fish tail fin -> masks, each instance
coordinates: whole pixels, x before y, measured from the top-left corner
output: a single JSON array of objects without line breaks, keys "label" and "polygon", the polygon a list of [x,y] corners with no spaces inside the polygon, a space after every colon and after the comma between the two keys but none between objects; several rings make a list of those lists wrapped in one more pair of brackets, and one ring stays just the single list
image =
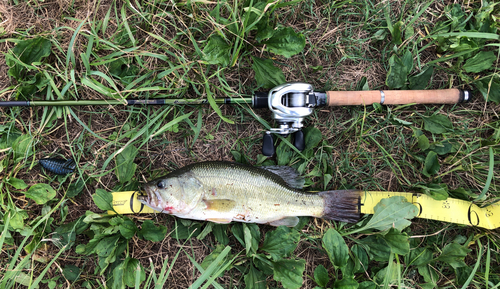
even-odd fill
[{"label": "fish tail fin", "polygon": [[360,217],[361,195],[361,191],[357,190],[333,190],[329,191],[323,191],[318,194],[323,197],[325,201],[325,205],[323,214],[321,218],[350,223],[354,223],[358,221]]}]

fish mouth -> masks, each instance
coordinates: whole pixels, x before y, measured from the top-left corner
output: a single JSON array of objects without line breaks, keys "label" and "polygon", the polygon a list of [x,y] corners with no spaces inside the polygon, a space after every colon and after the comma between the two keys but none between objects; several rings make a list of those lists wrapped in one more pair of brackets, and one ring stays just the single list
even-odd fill
[{"label": "fish mouth", "polygon": [[154,194],[154,192],[152,192],[151,187],[149,184],[150,183],[146,183],[142,186],[143,190],[141,191],[140,191],[137,197],[138,200],[142,203],[148,205],[153,204],[150,202],[154,199],[152,197]]}]

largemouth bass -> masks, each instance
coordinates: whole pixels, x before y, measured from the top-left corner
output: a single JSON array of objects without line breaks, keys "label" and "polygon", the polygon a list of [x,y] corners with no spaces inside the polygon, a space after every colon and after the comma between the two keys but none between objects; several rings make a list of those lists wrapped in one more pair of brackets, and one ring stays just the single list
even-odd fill
[{"label": "largemouth bass", "polygon": [[275,226],[284,225],[292,227],[298,224],[298,216],[309,216],[346,222],[355,222],[359,219],[360,191],[351,190],[339,191],[325,191],[317,193],[310,193],[300,190],[303,185],[297,172],[289,167],[281,166],[263,167],[259,168],[231,162],[203,162],[189,165],[170,173],[163,177],[145,184],[144,189],[147,195],[139,196],[140,202],[156,210],[182,218],[211,221],[217,223],[228,223],[232,221],[267,224]]}]

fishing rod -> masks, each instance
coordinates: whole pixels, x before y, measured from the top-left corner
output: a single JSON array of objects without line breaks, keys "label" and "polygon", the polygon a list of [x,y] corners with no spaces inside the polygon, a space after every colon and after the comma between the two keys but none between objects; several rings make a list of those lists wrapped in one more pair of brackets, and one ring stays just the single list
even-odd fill
[{"label": "fishing rod", "polygon": [[[264,156],[271,156],[275,154],[274,140],[272,134],[286,136],[290,134],[294,135],[293,145],[300,151],[305,150],[305,142],[302,130],[304,121],[307,116],[311,115],[316,107],[333,106],[370,105],[376,103],[393,105],[416,104],[454,104],[470,101],[471,91],[456,89],[428,90],[383,90],[361,91],[336,91],[316,92],[311,84],[298,82],[296,83],[287,83],[277,86],[266,92],[255,92],[252,97],[244,98],[214,98],[216,104],[249,104],[254,108],[266,108],[270,109],[277,124],[278,128],[272,128],[264,133],[262,152]],[[29,107],[46,106],[125,105],[199,105],[208,103],[208,99],[124,99],[120,100],[106,99],[104,100],[53,100],[11,101],[0,101],[0,107],[14,107],[25,106]]]}]

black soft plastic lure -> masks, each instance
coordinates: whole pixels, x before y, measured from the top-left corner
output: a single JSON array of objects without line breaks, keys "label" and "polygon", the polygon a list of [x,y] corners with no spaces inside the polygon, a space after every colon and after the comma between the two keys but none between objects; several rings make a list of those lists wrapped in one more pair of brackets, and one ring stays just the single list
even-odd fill
[{"label": "black soft plastic lure", "polygon": [[73,173],[76,167],[76,164],[73,159],[66,159],[68,160],[57,158],[45,158],[47,159],[43,159],[39,160],[40,165],[45,169],[51,172],[59,175],[63,175],[71,173]]}]

